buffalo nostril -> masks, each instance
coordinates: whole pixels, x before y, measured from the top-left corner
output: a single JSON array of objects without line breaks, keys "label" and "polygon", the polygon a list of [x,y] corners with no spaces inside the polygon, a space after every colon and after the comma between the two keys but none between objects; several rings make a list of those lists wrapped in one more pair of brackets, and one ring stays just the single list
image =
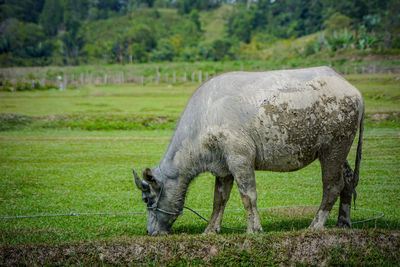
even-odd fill
[{"label": "buffalo nostril", "polygon": [[147,231],[146,229],[147,235],[149,235],[148,229]]}]

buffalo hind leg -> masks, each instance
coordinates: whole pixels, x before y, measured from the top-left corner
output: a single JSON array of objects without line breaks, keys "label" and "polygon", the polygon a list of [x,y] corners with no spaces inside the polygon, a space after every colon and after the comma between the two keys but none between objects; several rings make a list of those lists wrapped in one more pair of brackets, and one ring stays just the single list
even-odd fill
[{"label": "buffalo hind leg", "polygon": [[238,187],[241,197],[247,216],[247,234],[259,233],[263,231],[260,221],[259,214],[257,208],[257,196],[255,176],[254,171],[250,169],[246,170],[244,167],[243,169],[239,168],[238,170],[233,172],[234,177]]},{"label": "buffalo hind leg", "polygon": [[331,150],[327,155],[323,152],[320,158],[322,172],[323,192],[323,197],[319,208],[310,226],[312,228],[323,228],[329,214],[339,195],[342,191],[344,186],[342,167],[347,155],[342,152],[338,149]]},{"label": "buffalo hind leg", "polygon": [[340,194],[340,198],[339,213],[337,225],[339,227],[351,227],[351,223],[350,216],[351,205],[352,195],[354,187],[353,175],[353,171],[350,166],[347,159],[343,165],[343,167],[342,171],[344,183],[344,187]]},{"label": "buffalo hind leg", "polygon": [[229,176],[225,177],[216,177],[215,182],[214,198],[213,211],[211,217],[205,230],[203,234],[214,234],[220,231],[224,210],[227,202],[230,196],[230,194],[233,184],[233,176]]}]

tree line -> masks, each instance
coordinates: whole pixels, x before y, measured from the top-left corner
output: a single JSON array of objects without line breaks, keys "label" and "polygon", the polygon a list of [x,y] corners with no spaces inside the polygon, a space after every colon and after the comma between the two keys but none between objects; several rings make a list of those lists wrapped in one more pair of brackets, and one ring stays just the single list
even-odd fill
[{"label": "tree line", "polygon": [[[1,66],[26,65],[72,65],[91,62],[127,63],[155,61],[181,61],[243,59],[251,54],[261,58],[260,53],[278,40],[296,38],[325,30],[324,36],[316,38],[305,46],[304,55],[314,54],[326,48],[331,53],[348,47],[361,50],[369,49],[373,52],[391,51],[395,54],[400,48],[400,2],[395,0],[254,0],[69,0],[0,0],[0,62]],[[227,2],[234,6],[228,14],[223,34],[217,39],[207,40],[201,23],[200,14],[214,10]]]}]

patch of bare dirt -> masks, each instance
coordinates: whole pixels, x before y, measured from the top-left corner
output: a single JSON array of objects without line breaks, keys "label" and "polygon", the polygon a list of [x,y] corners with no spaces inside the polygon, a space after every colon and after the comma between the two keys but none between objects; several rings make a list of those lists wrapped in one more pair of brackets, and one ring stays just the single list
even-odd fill
[{"label": "patch of bare dirt", "polygon": [[[338,230],[334,231],[316,230],[303,231],[299,236],[284,238],[281,243],[277,243],[278,249],[284,251],[281,246],[287,247],[285,257],[299,263],[310,265],[325,265],[333,257],[339,257],[345,262],[356,253],[360,256],[362,261],[362,254],[373,249],[377,250],[376,255],[384,255],[387,253],[391,254],[395,250],[400,248],[400,243],[399,232],[385,233],[373,233],[365,231],[356,231]],[[368,266],[371,263],[365,262]],[[400,254],[398,250],[397,254]]]},{"label": "patch of bare dirt", "polygon": [[373,120],[378,121],[380,121],[388,118],[389,116],[389,114],[381,113],[383,114],[374,114],[371,116]]},{"label": "patch of bare dirt", "polygon": [[355,60],[368,60],[375,61],[392,60],[396,60],[400,59],[400,55],[396,54],[387,55],[371,54],[369,55],[346,55],[337,55],[332,58],[332,59],[336,60],[340,59]]},{"label": "patch of bare dirt", "polygon": [[396,112],[393,112],[389,113],[384,113],[368,114],[367,117],[369,119],[375,123],[378,123],[386,121],[389,122],[400,122],[400,113]]},{"label": "patch of bare dirt", "polygon": [[153,118],[152,121],[158,123],[165,123],[169,121],[171,121],[166,117],[155,117],[157,118]]},{"label": "patch of bare dirt", "polygon": [[240,265],[245,263],[249,265],[261,265],[274,263],[284,265],[304,264],[309,265],[327,265],[349,263],[358,263],[358,265],[374,265],[374,263],[394,263],[400,258],[400,232],[396,231],[347,230],[332,229],[328,230],[309,230],[281,233],[268,233],[256,235],[215,235],[209,236],[189,235],[185,234],[161,237],[136,237],[113,240],[80,243],[25,245],[0,245],[0,265],[10,266],[15,265],[155,265],[172,265],[193,263],[197,265]]}]

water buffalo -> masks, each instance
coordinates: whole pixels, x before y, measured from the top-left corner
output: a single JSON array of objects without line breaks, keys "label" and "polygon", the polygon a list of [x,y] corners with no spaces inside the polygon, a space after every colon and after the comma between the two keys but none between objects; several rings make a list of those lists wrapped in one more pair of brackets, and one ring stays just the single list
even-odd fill
[{"label": "water buffalo", "polygon": [[[351,226],[350,215],[351,199],[357,185],[361,151],[364,111],[364,101],[359,91],[329,67],[318,67],[314,68],[261,72],[230,72],[219,75],[207,81],[196,90],[190,99],[180,119],[170,143],[162,159],[156,167],[143,169],[143,181],[133,169],[136,185],[142,192],[142,200],[147,204],[148,214],[147,231],[149,235],[160,235],[168,233],[172,225],[182,211],[189,183],[201,172],[211,172],[215,177],[215,186],[213,212],[205,230],[206,234],[215,233],[220,230],[224,210],[234,181],[236,182],[247,214],[247,233],[255,233],[262,232],[257,206],[257,194],[254,170],[285,172],[299,170],[319,158],[322,170],[323,194],[322,201],[310,227],[315,228],[323,227],[330,211],[340,194],[338,226]],[[346,159],[359,126],[360,130],[354,173]]]}]

